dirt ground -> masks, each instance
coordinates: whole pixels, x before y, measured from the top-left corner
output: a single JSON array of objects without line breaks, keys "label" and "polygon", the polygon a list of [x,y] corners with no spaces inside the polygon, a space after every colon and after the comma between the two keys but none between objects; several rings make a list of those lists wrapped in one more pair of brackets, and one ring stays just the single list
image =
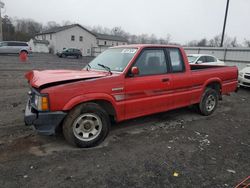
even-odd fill
[{"label": "dirt ground", "polygon": [[238,93],[234,93],[230,96],[225,96],[214,114],[208,117],[201,116],[191,107],[171,111],[132,120],[113,125],[110,133],[106,140],[98,147],[87,149],[74,148],[66,143],[62,135],[52,136],[40,136],[30,127],[26,127],[23,122],[24,110],[27,98],[28,85],[24,77],[25,72],[32,69],[81,69],[91,58],[75,59],[60,59],[53,55],[33,54],[29,59],[28,63],[20,63],[17,56],[0,56],[0,159],[0,187],[126,187],[206,187],[211,188],[232,187],[250,175],[250,89],[240,89]]}]

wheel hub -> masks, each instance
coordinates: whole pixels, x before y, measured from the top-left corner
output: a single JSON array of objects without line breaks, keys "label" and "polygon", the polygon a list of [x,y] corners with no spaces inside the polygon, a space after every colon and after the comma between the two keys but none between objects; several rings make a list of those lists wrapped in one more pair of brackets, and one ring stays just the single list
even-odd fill
[{"label": "wheel hub", "polygon": [[208,96],[206,103],[206,107],[208,111],[212,111],[214,108],[216,104],[216,100],[214,96],[213,95],[209,95],[211,96]]},{"label": "wheel hub", "polygon": [[100,117],[95,114],[86,113],[79,116],[75,121],[73,125],[73,132],[75,136],[79,139],[83,141],[90,141],[94,139],[100,134],[102,127],[102,123]]}]

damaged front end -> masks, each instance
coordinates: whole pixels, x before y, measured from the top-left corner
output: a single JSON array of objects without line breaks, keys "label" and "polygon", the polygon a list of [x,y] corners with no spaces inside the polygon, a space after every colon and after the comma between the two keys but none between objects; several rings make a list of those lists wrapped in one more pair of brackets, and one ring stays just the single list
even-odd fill
[{"label": "damaged front end", "polygon": [[49,109],[49,100],[47,95],[39,93],[36,89],[32,88],[30,92],[27,94],[29,94],[29,98],[27,103],[26,106],[24,120],[25,124],[29,126],[34,125],[34,126],[38,133],[40,133],[44,135],[51,135],[55,134],[57,128],[61,123],[64,118],[67,114],[67,113],[60,111],[54,112],[50,112]]}]

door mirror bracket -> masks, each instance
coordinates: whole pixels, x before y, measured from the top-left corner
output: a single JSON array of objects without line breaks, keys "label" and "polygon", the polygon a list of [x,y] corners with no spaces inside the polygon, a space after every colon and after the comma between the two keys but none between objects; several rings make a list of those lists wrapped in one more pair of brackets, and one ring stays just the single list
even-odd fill
[{"label": "door mirror bracket", "polygon": [[139,70],[137,66],[136,68],[135,66],[131,68],[131,76],[135,76],[139,74]]}]

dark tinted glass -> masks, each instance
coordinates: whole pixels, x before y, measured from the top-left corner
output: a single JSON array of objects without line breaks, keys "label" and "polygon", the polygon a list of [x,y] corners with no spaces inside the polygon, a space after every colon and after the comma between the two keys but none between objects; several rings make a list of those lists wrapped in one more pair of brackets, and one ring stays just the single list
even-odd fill
[{"label": "dark tinted glass", "polygon": [[207,61],[206,60],[205,56],[200,57],[197,61],[197,62],[200,61],[203,63]]},{"label": "dark tinted glass", "polygon": [[28,44],[27,43],[17,42],[8,42],[8,46],[28,46]]},{"label": "dark tinted glass", "polygon": [[136,62],[134,66],[138,67],[139,71],[139,75],[150,75],[163,74],[167,72],[167,66],[164,51],[161,49],[157,50],[146,50],[142,52],[142,53]]},{"label": "dark tinted glass", "polygon": [[216,62],[216,59],[214,57],[210,56],[206,56],[206,62]]}]

